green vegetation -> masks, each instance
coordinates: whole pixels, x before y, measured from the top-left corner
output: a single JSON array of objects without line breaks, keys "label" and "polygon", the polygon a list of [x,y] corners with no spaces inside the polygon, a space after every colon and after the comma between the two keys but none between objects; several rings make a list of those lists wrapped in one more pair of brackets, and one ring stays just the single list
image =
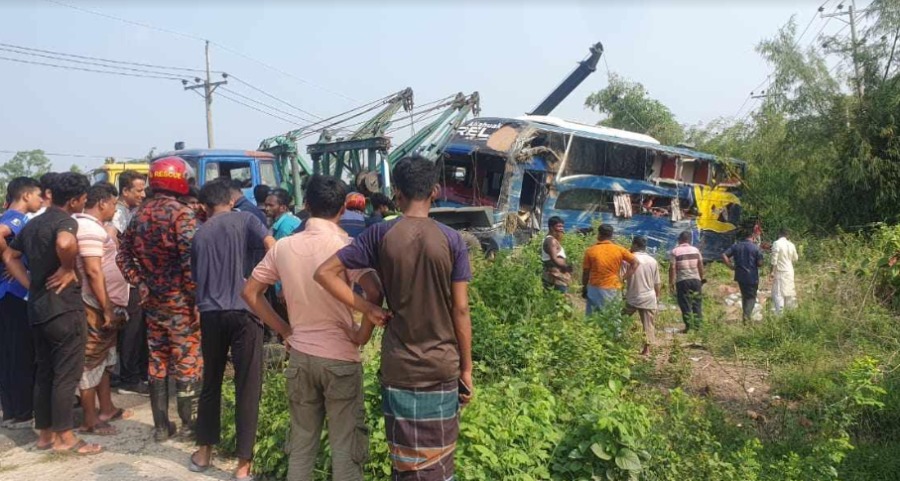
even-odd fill
[{"label": "green vegetation", "polygon": [[[900,0],[874,0],[853,46],[843,37],[799,41],[794,20],[756,48],[772,68],[761,104],[750,103],[746,115],[686,128],[678,124],[667,107],[650,96],[641,84],[611,75],[608,88],[589,96],[585,104],[604,116],[603,125],[647,133],[667,143],[690,142],[699,149],[749,162],[744,195],[746,214],[758,218],[767,232],[786,225],[798,234],[802,260],[797,272],[801,306],[779,318],[767,313],[762,321],[744,325],[729,314],[717,289],[731,280],[723,266],[711,266],[705,301],[707,324],[687,341],[676,335],[672,346],[658,351],[662,362],[639,358],[635,322],[612,309],[587,320],[567,297],[541,289],[537,242],[488,262],[479,261],[471,288],[477,398],[463,412],[457,455],[459,480],[634,480],[885,481],[898,479],[900,468],[900,329],[896,291],[900,288],[900,268],[889,260],[900,251],[900,227],[895,227],[900,189],[900,52],[895,51],[900,30]],[[758,406],[719,398],[690,384],[700,367],[692,365],[688,349],[704,349],[719,362],[765,370],[768,396]],[[288,419],[282,376],[270,371],[263,399],[256,468],[260,474],[282,479],[287,465],[283,449]],[[365,479],[388,479],[390,468],[380,412],[376,338],[366,352],[365,393],[372,448]],[[564,242],[571,259],[578,259],[593,239],[572,235]],[[328,479],[328,448],[321,456],[319,479]],[[233,400],[225,399],[225,426],[230,426]],[[669,310],[660,317],[661,324],[675,319]],[[616,333],[618,325],[631,326],[622,337]]]},{"label": "green vegetation", "polygon": [[51,161],[42,150],[33,150],[31,151],[22,151],[18,152],[10,159],[0,164],[0,198],[5,202],[7,184],[13,179],[22,176],[32,177],[36,179],[51,170]]},{"label": "green vegetation", "polygon": [[[463,411],[457,461],[458,479],[561,480],[831,480],[843,469],[860,469],[855,479],[878,479],[860,456],[872,456],[889,449],[878,436],[888,425],[900,427],[900,402],[891,399],[898,383],[881,383],[887,346],[871,349],[880,336],[895,336],[888,311],[872,298],[852,304],[827,289],[864,284],[835,272],[817,279],[816,300],[803,298],[804,307],[782,318],[767,318],[763,323],[746,328],[721,322],[710,322],[700,335],[716,355],[729,357],[729,346],[737,345],[742,355],[773,365],[774,391],[787,400],[766,413],[778,427],[755,425],[743,414],[691,393],[684,380],[653,369],[652,363],[637,356],[639,341],[633,331],[621,339],[612,334],[617,323],[636,327],[634,319],[622,319],[615,309],[586,320],[563,295],[542,290],[539,278],[538,242],[489,262],[478,261],[471,290],[476,366],[476,400]],[[287,466],[283,449],[289,423],[283,377],[277,370],[269,373],[262,402],[256,460],[258,473],[282,480]],[[389,479],[389,468],[377,380],[377,347],[366,349],[365,393],[372,454],[365,479]],[[864,325],[853,326],[834,314],[857,311],[863,305],[868,315],[881,312]],[[868,245],[855,236],[815,246],[824,260],[841,244]],[[571,235],[564,244],[575,259],[593,239]],[[233,400],[228,396],[224,408],[224,427],[233,424]],[[320,458],[319,479],[328,479],[328,449]],[[791,372],[815,372],[807,383]],[[235,433],[226,431],[226,452]],[[853,271],[866,276],[862,263]],[[839,340],[843,343],[838,355],[833,345]],[[854,452],[853,444],[865,446]]]}]

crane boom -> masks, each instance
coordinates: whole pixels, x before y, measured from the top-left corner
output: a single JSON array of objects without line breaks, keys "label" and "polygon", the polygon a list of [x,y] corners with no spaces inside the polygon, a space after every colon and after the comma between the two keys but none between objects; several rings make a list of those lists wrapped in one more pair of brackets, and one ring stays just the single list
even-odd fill
[{"label": "crane boom", "polygon": [[591,74],[595,71],[598,62],[603,52],[603,47],[602,43],[598,42],[590,47],[590,54],[585,60],[581,61],[574,71],[535,108],[527,115],[547,115],[559,105],[576,88]]}]

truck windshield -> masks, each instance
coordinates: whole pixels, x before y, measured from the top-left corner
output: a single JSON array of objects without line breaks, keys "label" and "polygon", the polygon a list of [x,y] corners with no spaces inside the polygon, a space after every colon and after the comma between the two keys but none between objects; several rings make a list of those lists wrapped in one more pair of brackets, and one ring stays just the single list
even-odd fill
[{"label": "truck windshield", "polygon": [[94,184],[104,182],[109,182],[110,180],[108,171],[102,169],[98,169],[93,172],[92,179]]},{"label": "truck windshield", "polygon": [[275,167],[273,161],[261,161],[259,165],[259,169],[261,181],[262,184],[272,187],[278,186],[275,171]]}]

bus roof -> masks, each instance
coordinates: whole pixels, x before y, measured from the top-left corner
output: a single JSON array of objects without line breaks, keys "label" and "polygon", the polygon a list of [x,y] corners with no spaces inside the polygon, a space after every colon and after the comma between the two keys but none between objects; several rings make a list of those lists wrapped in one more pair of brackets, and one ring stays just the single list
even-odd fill
[{"label": "bus roof", "polygon": [[648,135],[607,127],[596,125],[589,125],[576,122],[567,121],[556,117],[549,116],[528,115],[519,117],[516,119],[543,124],[547,124],[570,129],[575,131],[596,133],[602,135],[635,140],[660,145],[661,143],[656,139]]},{"label": "bus roof", "polygon": [[[473,119],[469,122],[511,123],[520,125],[524,124],[538,130],[552,132],[567,135],[575,134],[580,137],[594,139],[612,143],[617,143],[664,153],[680,157],[686,157],[709,161],[715,163],[725,162],[745,165],[744,161],[737,159],[730,159],[724,161],[712,154],[699,151],[690,148],[662,145],[655,139],[647,135],[616,129],[611,129],[603,127],[590,126],[578,123],[565,121],[554,117],[538,116],[525,116],[518,118],[479,118]],[[453,150],[457,146],[450,145],[447,150]]]}]

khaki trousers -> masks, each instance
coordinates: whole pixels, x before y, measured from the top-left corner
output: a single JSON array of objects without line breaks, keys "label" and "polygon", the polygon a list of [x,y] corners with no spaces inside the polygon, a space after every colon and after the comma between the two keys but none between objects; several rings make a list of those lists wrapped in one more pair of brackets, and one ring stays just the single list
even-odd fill
[{"label": "khaki trousers", "polygon": [[361,363],[316,357],[291,350],[289,364],[285,372],[290,407],[291,427],[289,442],[289,456],[288,481],[311,481],[319,448],[323,424],[326,414],[328,421],[328,437],[332,455],[332,480],[337,481],[363,481],[363,467],[368,458],[368,429],[365,422]]}]

